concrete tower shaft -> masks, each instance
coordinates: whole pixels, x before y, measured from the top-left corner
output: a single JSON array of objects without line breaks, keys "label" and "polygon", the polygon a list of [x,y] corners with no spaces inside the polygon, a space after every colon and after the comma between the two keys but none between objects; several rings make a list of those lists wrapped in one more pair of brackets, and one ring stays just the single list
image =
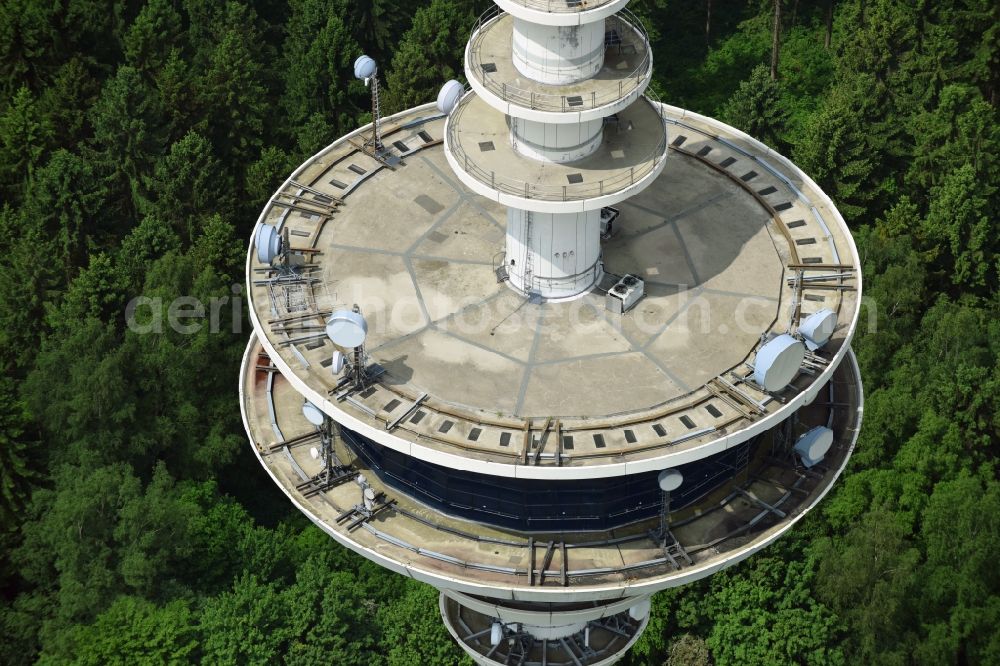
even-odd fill
[{"label": "concrete tower shaft", "polygon": [[538,82],[553,85],[562,85],[580,82],[595,76],[603,66],[605,51],[605,20],[601,18],[593,22],[570,26],[556,26],[542,25],[514,17],[513,25],[513,63],[523,75]]},{"label": "concrete tower shaft", "polygon": [[[648,40],[638,21],[624,9],[626,1],[576,5],[569,23],[565,3],[528,0],[520,3],[497,3],[511,12],[488,11],[476,26],[465,55],[467,79],[483,85],[484,101],[505,116],[510,151],[514,158],[490,173],[487,196],[501,198],[508,179],[526,176],[522,202],[506,201],[509,207],[503,273],[514,288],[522,294],[549,299],[568,299],[592,289],[603,276],[600,248],[600,209],[612,199],[621,200],[642,190],[662,167],[661,158],[666,154],[665,127],[659,115],[650,123],[636,123],[627,112],[631,106],[649,104],[639,98],[651,75],[651,58]],[[634,163],[626,175],[613,173],[626,158],[624,133],[635,133],[643,145],[657,145],[652,167],[636,178]],[[570,168],[543,203],[531,191],[531,182],[540,182],[556,163]],[[456,132],[482,118],[455,112],[449,121]],[[466,154],[456,172],[460,178],[476,172],[476,159]],[[583,192],[572,186],[586,183],[597,186]],[[497,88],[490,75],[503,79]],[[488,142],[477,142],[481,151]],[[451,143],[449,153],[459,147]]]}]

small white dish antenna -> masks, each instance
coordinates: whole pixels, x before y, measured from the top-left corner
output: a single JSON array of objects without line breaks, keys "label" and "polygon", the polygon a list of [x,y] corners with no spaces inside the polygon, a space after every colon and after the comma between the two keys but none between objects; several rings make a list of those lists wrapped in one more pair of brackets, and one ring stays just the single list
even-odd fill
[{"label": "small white dish antenna", "polygon": [[464,86],[458,80],[450,80],[441,87],[437,99],[437,107],[443,114],[449,114],[455,108],[465,92]]},{"label": "small white dish antenna", "polygon": [[313,404],[307,401],[303,404],[302,409],[303,416],[312,424],[318,426],[322,426],[325,420],[325,416],[323,412]]},{"label": "small white dish antenna", "polygon": [[640,621],[649,615],[651,607],[650,598],[647,597],[633,606],[629,608],[629,615],[633,620]]},{"label": "small white dish antenna", "polygon": [[799,455],[805,468],[810,468],[822,461],[832,446],[834,439],[834,434],[831,429],[824,426],[817,426],[803,434],[793,448]]},{"label": "small white dish antenna", "polygon": [[375,74],[377,70],[377,63],[370,57],[366,55],[362,55],[355,60],[353,69],[355,78],[361,80],[365,80],[366,84],[368,79],[372,78]]},{"label": "small white dish antenna", "polygon": [[317,460],[320,456],[320,451],[315,447],[311,447],[309,453],[310,451],[310,455],[313,460]]},{"label": "small white dish antenna", "polygon": [[365,508],[371,511],[374,507],[375,491],[370,487],[366,487],[363,491],[363,500]]},{"label": "small white dish antenna", "polygon": [[327,335],[335,345],[344,348],[354,349],[364,344],[368,330],[367,322],[363,316],[359,313],[348,310],[341,310],[333,313],[327,321],[326,330]]},{"label": "small white dish antenna", "polygon": [[357,484],[363,488],[367,486],[367,481],[366,477],[362,474],[359,474],[356,478],[355,480]]},{"label": "small white dish antenna", "polygon": [[341,373],[346,363],[346,356],[339,350],[333,352],[332,358],[331,369],[332,373],[336,375]]},{"label": "small white dish antenna", "polygon": [[491,629],[491,645],[496,646],[500,644],[502,640],[503,636],[503,627],[501,623],[497,621],[493,621]]},{"label": "small white dish antenna", "polygon": [[677,469],[665,469],[658,474],[658,483],[661,490],[665,492],[673,491],[679,488],[683,482],[683,474]]},{"label": "small white dish antenna", "polygon": [[825,345],[832,336],[837,324],[837,314],[829,309],[823,309],[809,316],[799,324],[798,331],[804,339],[804,343],[809,350],[813,351]]},{"label": "small white dish antenna", "polygon": [[266,264],[270,264],[280,255],[282,248],[282,241],[281,236],[277,229],[273,226],[268,224],[263,224],[258,228],[256,240],[257,257],[260,262]]},{"label": "small white dish antenna", "polygon": [[782,334],[767,342],[758,350],[754,363],[754,381],[768,392],[776,392],[785,388],[797,375],[805,356],[805,348],[801,341],[788,334]]}]

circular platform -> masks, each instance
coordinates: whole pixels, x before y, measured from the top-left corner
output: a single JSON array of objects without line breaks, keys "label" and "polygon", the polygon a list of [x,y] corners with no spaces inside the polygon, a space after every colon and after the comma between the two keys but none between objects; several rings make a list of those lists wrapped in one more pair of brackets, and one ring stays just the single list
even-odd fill
[{"label": "circular platform", "polygon": [[[463,519],[421,501],[410,489],[399,487],[382,469],[372,468],[349,446],[342,428],[333,442],[339,461],[351,469],[331,484],[323,483],[322,464],[308,450],[319,441],[318,429],[301,414],[302,398],[292,376],[283,375],[253,336],[241,367],[240,388],[242,416],[255,454],[276,484],[314,523],[340,543],[389,569],[439,587],[466,607],[512,622],[545,625],[535,602],[579,605],[559,608],[563,618],[570,611],[575,621],[587,622],[621,612],[649,593],[697,580],[740,561],[779,538],[819,502],[841,474],[853,450],[861,420],[863,396],[856,362],[850,352],[824,388],[830,399],[826,404],[815,402],[797,412],[796,419],[773,431],[774,443],[765,442],[747,463],[747,474],[737,474],[687,508],[674,512],[670,530],[681,547],[668,552],[652,535],[658,524],[654,518],[606,530],[578,531],[559,526],[544,532],[500,528],[479,520]],[[793,434],[823,425],[832,428],[835,443],[821,463],[803,471],[779,441],[788,426]],[[378,497],[392,500],[366,522],[351,508],[360,502],[361,490],[354,479],[362,473]]]},{"label": "circular platform", "polygon": [[520,154],[512,145],[507,116],[490,106],[474,93],[468,93],[448,118],[445,154],[456,176],[472,191],[503,205],[542,212],[563,213],[593,210],[622,201],[642,190],[663,170],[667,154],[667,133],[663,118],[657,106],[645,98],[641,98],[605,122],[603,144],[586,158],[568,163],[541,162]]},{"label": "circular platform", "polygon": [[543,25],[562,26],[574,26],[599,20],[619,11],[627,5],[630,0],[496,0],[496,4],[505,11],[522,19]]},{"label": "circular platform", "polygon": [[[845,226],[825,195],[781,157],[726,126],[667,107],[663,111],[672,129],[670,164],[648,189],[622,204],[612,233],[602,246],[605,272],[643,278],[646,296],[624,316],[607,310],[602,287],[571,303],[531,302],[500,281],[506,209],[469,191],[450,169],[440,145],[446,123],[427,106],[395,116],[385,127],[386,142],[403,160],[392,168],[357,149],[348,136],[308,161],[285,183],[262,217],[263,223],[287,226],[294,255],[304,264],[292,280],[282,280],[248,253],[251,317],[265,347],[299,392],[338,420],[380,444],[439,465],[521,478],[591,478],[646,472],[684,464],[723,451],[771,427],[812,399],[846,354],[858,311],[857,256]],[[772,396],[753,384],[753,360],[761,345],[821,309],[837,313],[839,323],[830,341],[808,359],[789,387]],[[330,368],[335,349],[323,331],[329,312],[359,305],[368,322],[367,353],[375,380],[367,391],[347,394]],[[531,444],[553,432],[559,449],[530,457]]]},{"label": "circular platform", "polygon": [[494,9],[484,14],[476,25],[466,50],[465,71],[470,73],[470,84],[477,94],[497,110],[512,116],[548,123],[577,123],[608,116],[630,105],[646,90],[652,74],[652,54],[645,32],[636,16],[625,10],[606,19],[605,32],[613,35],[613,43],[606,48],[603,67],[596,76],[580,83],[556,86],[543,84],[528,78],[519,72],[513,61],[511,46],[514,20],[510,15]]}]

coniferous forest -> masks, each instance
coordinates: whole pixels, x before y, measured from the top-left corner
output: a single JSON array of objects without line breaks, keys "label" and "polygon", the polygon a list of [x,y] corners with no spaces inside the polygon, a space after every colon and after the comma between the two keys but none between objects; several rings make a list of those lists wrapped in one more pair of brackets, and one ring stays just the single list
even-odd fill
[{"label": "coniferous forest", "polygon": [[[384,570],[339,547],[298,513],[261,470],[244,436],[237,397],[238,366],[250,331],[241,304],[242,263],[253,224],[266,199],[297,163],[369,118],[369,94],[350,66],[363,51],[381,62],[390,112],[432,100],[443,81],[461,75],[461,56],[475,17],[492,3],[463,0],[2,0],[0,7],[0,512],[1,663],[448,665],[466,662],[439,622],[435,590]],[[1000,122],[1000,4],[989,0],[636,0],[629,6],[646,24],[653,40],[659,98],[735,124],[791,157],[833,197],[855,234],[864,268],[865,306],[855,343],[867,392],[864,427],[848,471],[821,506],[775,545],[731,570],[655,597],[651,624],[628,663],[653,665],[1000,665],[1000,294]],[[216,324],[192,334],[138,332],[126,326],[125,305],[139,294],[167,305],[182,295],[221,303]]]}]

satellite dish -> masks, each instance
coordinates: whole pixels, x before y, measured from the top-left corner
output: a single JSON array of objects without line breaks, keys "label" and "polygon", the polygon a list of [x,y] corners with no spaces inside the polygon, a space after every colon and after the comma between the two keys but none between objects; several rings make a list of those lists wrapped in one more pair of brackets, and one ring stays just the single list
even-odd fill
[{"label": "satellite dish", "polygon": [[362,346],[366,338],[368,329],[367,323],[363,316],[359,313],[348,310],[341,310],[333,313],[327,321],[326,334],[336,346],[352,349]]},{"label": "satellite dish", "polygon": [[834,435],[832,430],[824,426],[817,426],[803,434],[793,448],[799,455],[805,467],[810,468],[822,461],[827,453],[833,445]]},{"label": "satellite dish", "polygon": [[669,492],[675,490],[681,486],[683,482],[683,474],[677,469],[667,469],[660,472],[657,478],[660,489],[665,492]]},{"label": "satellite dish", "polygon": [[316,460],[320,457],[320,453],[318,449],[315,447],[311,447],[309,452],[312,459]]},{"label": "satellite dish", "polygon": [[629,608],[629,615],[633,620],[640,621],[649,615],[651,605],[650,598],[647,597],[635,605]]},{"label": "satellite dish", "polygon": [[362,80],[366,80],[374,76],[377,70],[377,64],[372,58],[366,55],[362,55],[355,60],[353,68],[355,78]]},{"label": "satellite dish", "polygon": [[332,357],[331,370],[333,374],[340,374],[344,367],[346,362],[345,355],[340,350],[334,351]]},{"label": "satellite dish", "polygon": [[831,337],[837,325],[837,314],[829,309],[823,309],[809,316],[799,324],[798,331],[804,339],[806,346],[811,352],[825,345]]},{"label": "satellite dish", "polygon": [[801,342],[788,334],[782,334],[764,344],[757,352],[754,364],[754,381],[768,392],[774,392],[782,390],[793,380],[798,373],[805,356],[805,347]]},{"label": "satellite dish", "polygon": [[282,241],[281,236],[275,226],[264,224],[258,228],[256,240],[257,254],[258,259],[261,263],[270,264],[280,255],[282,247]]},{"label": "satellite dish", "polygon": [[374,507],[375,491],[370,487],[366,487],[363,491],[363,500],[365,508],[371,511]]},{"label": "satellite dish", "polygon": [[500,622],[495,621],[492,625],[491,630],[491,645],[495,646],[499,645],[502,639],[503,635],[503,628]]},{"label": "satellite dish", "polygon": [[441,87],[437,99],[437,107],[443,114],[449,114],[454,109],[465,92],[464,86],[458,80],[450,80]]},{"label": "satellite dish", "polygon": [[323,426],[325,419],[325,414],[313,404],[307,401],[303,404],[302,409],[303,416],[312,424],[318,426]]},{"label": "satellite dish", "polygon": [[356,478],[355,480],[358,485],[364,488],[367,484],[367,480],[366,478],[363,474],[359,474]]},{"label": "satellite dish", "polygon": [[364,489],[364,496],[366,500],[374,501],[375,497],[375,491],[370,487]]}]

